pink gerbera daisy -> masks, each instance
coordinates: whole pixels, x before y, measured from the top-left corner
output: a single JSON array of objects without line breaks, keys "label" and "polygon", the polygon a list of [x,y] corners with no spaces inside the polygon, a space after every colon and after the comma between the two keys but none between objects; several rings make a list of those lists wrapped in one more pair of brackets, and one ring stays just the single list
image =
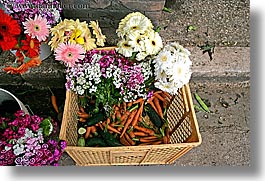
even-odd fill
[{"label": "pink gerbera daisy", "polygon": [[64,43],[60,43],[58,47],[58,48],[55,49],[55,58],[56,60],[64,62],[67,66],[71,67],[74,66],[75,62],[79,60],[80,59],[84,59],[85,55],[85,51],[83,47],[79,44],[75,44],[68,42],[66,44]]},{"label": "pink gerbera daisy", "polygon": [[35,15],[34,19],[29,18],[26,22],[23,22],[24,27],[25,29],[25,33],[30,35],[33,38],[37,38],[41,43],[41,41],[45,41],[48,36],[49,36],[49,32],[50,26],[47,21],[47,19],[42,17],[39,15]]}]

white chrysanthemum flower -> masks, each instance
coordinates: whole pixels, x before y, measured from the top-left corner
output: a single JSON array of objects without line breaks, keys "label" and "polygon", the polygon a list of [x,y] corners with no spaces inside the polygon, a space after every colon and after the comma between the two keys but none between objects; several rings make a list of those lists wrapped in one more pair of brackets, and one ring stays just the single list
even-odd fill
[{"label": "white chrysanthemum flower", "polygon": [[163,82],[159,81],[154,83],[155,87],[156,87],[162,90],[171,94],[177,94],[178,89],[173,82]]},{"label": "white chrysanthemum flower", "polygon": [[179,61],[173,64],[173,66],[174,74],[173,72],[171,79],[170,77],[170,81],[177,82],[179,82],[184,85],[185,84],[189,82],[191,76],[190,65],[185,63],[186,62]]},{"label": "white chrysanthemum flower", "polygon": [[159,69],[154,72],[154,73],[156,77],[156,80],[164,82],[167,82],[168,78],[168,76],[165,71],[164,71],[160,69]]},{"label": "white chrysanthemum flower", "polygon": [[124,27],[124,31],[127,33],[137,31],[140,33],[145,33],[148,29],[152,29],[152,24],[149,19],[140,13],[139,13],[132,16],[131,16],[127,22]]},{"label": "white chrysanthemum flower", "polygon": [[118,54],[119,53],[125,56],[126,57],[131,57],[133,52],[133,51],[132,47],[128,44],[128,41],[124,40],[122,40],[118,42],[117,45],[118,49],[117,47]]},{"label": "white chrysanthemum flower", "polygon": [[146,50],[147,54],[154,55],[155,55],[163,48],[163,44],[162,39],[159,34],[159,33],[154,31],[150,31],[147,35],[148,35],[146,39],[144,40],[145,42]]},{"label": "white chrysanthemum flower", "polygon": [[141,61],[145,59],[148,55],[146,52],[140,52],[136,54],[136,59],[137,61]]},{"label": "white chrysanthemum flower", "polygon": [[143,38],[141,34],[134,32],[133,33],[129,33],[128,36],[128,44],[132,47],[134,52],[138,52],[145,51],[145,48]]},{"label": "white chrysanthemum flower", "polygon": [[169,51],[161,51],[156,57],[154,60],[155,65],[155,69],[160,68],[165,69],[165,70],[173,67],[172,66],[172,65],[174,61],[174,55],[173,57]]},{"label": "white chrysanthemum flower", "polygon": [[118,28],[116,31],[118,37],[123,38],[128,33],[132,31],[138,31],[142,33],[143,33],[149,29],[152,29],[153,27],[153,26],[150,20],[141,13],[139,12],[134,12],[127,15],[127,16],[120,21]]},{"label": "white chrysanthemum flower", "polygon": [[116,31],[116,32],[118,36],[118,37],[123,38],[125,34],[124,27],[125,25],[132,16],[134,16],[135,13],[131,13],[129,14],[124,18],[120,21],[118,28]]},{"label": "white chrysanthemum flower", "polygon": [[187,56],[190,56],[191,55],[190,51],[183,47],[183,46],[176,42],[172,42],[168,45],[174,49],[174,52],[177,52],[182,53]]}]

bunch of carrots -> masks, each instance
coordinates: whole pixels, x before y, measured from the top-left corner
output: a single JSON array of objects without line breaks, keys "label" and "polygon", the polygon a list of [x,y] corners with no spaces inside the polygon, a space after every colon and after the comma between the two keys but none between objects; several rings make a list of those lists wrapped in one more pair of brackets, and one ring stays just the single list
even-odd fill
[{"label": "bunch of carrots", "polygon": [[[116,144],[116,146],[126,146],[147,145],[170,144],[170,133],[167,122],[166,117],[166,111],[170,103],[171,97],[167,92],[159,91],[154,92],[152,97],[146,100],[142,98],[132,102],[124,102],[113,106],[113,110],[110,116],[106,117],[102,116],[98,116],[97,119],[90,120],[90,116],[81,106],[77,114],[79,117],[79,126],[86,130],[81,136],[87,142],[95,138],[100,138],[103,136],[100,133],[108,132],[108,136],[112,136],[111,140],[114,140],[121,144]],[[93,146],[102,146],[104,145],[95,143]],[[155,113],[158,117],[153,117]],[[153,121],[151,118],[158,119]],[[102,140],[108,142],[109,140]],[[114,146],[112,145],[105,145],[108,146]]]}]

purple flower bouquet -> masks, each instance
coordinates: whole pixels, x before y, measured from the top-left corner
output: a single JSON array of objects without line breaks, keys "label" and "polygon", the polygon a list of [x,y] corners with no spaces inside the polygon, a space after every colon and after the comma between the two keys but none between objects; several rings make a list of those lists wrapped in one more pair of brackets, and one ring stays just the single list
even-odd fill
[{"label": "purple flower bouquet", "polygon": [[31,116],[26,114],[21,110],[16,112],[13,116],[9,117],[0,117],[0,166],[58,166],[58,162],[66,146],[66,142],[62,140],[58,140],[54,138],[55,136],[57,124],[50,118],[42,118],[36,115]]}]

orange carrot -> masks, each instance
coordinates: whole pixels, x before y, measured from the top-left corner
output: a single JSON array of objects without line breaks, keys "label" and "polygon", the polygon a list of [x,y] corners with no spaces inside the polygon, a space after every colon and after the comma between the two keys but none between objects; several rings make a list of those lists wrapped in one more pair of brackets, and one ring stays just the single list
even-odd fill
[{"label": "orange carrot", "polygon": [[83,107],[80,107],[78,112],[77,113],[80,118],[88,119],[86,118],[90,117],[90,115],[86,113]]},{"label": "orange carrot", "polygon": [[133,141],[127,133],[124,133],[124,135],[126,139],[130,144],[131,145],[135,145],[135,141]]},{"label": "orange carrot", "polygon": [[122,130],[127,120],[125,118],[122,122],[121,121],[119,125],[122,125],[118,127],[117,130],[120,131]]},{"label": "orange carrot", "polygon": [[86,123],[86,119],[81,117],[80,116],[79,121],[84,123],[85,121]]},{"label": "orange carrot", "polygon": [[126,102],[123,102],[123,109],[126,113],[127,108],[126,110]]},{"label": "orange carrot", "polygon": [[143,98],[140,98],[132,102],[132,104],[142,103],[144,100]]},{"label": "orange carrot", "polygon": [[139,141],[142,142],[147,142],[158,141],[158,139],[157,137],[155,138],[150,139],[152,138],[148,139],[150,138],[147,139],[147,137],[145,138],[141,138],[143,137],[139,138]]},{"label": "orange carrot", "polygon": [[97,130],[96,126],[94,125],[92,126],[91,127],[91,133],[95,133]]},{"label": "orange carrot", "polygon": [[128,115],[129,117],[130,111],[127,110],[121,117],[121,121],[125,121],[123,120],[127,119]]},{"label": "orange carrot", "polygon": [[82,118],[86,119],[90,117],[90,115],[84,112],[85,113],[77,112],[78,116],[81,118]]},{"label": "orange carrot", "polygon": [[115,105],[114,107],[115,111],[119,111],[120,109],[118,105]]},{"label": "orange carrot", "polygon": [[128,102],[127,105],[127,107],[131,107],[132,106],[132,102]]},{"label": "orange carrot", "polygon": [[138,109],[136,115],[135,115],[131,124],[133,126],[135,126],[136,125],[138,120],[142,113],[144,105],[144,102],[141,102],[140,108]]},{"label": "orange carrot", "polygon": [[145,136],[148,136],[149,134],[144,132],[136,131],[138,132],[133,132],[135,136],[143,136],[141,137]]},{"label": "orange carrot", "polygon": [[147,100],[147,103],[152,102],[154,98],[154,96],[153,96]]},{"label": "orange carrot", "polygon": [[80,106],[79,108],[80,112],[85,112],[84,108]]},{"label": "orange carrot", "polygon": [[165,144],[169,143],[168,142],[168,137],[167,136],[163,136],[162,138],[162,142]]},{"label": "orange carrot", "polygon": [[167,92],[163,91],[162,93],[167,97],[170,99],[173,97]]},{"label": "orange carrot", "polygon": [[58,112],[59,114],[59,109],[57,104],[57,100],[56,97],[50,88],[48,86],[49,91],[50,89],[51,95],[51,102],[53,107],[57,114]]},{"label": "orange carrot", "polygon": [[150,135],[154,135],[156,133],[154,131],[148,128],[142,127],[136,125],[133,127],[139,131],[144,132]]},{"label": "orange carrot", "polygon": [[121,119],[121,114],[120,110],[117,110],[115,116],[118,120]]},{"label": "orange carrot", "polygon": [[107,126],[107,128],[108,130],[116,133],[121,134],[120,132],[113,127],[109,125],[106,125],[106,123],[104,122],[103,121],[102,126],[106,127]]},{"label": "orange carrot", "polygon": [[131,131],[128,133],[131,138],[135,138],[135,135],[133,131]]},{"label": "orange carrot", "polygon": [[132,111],[125,123],[123,130],[121,134],[121,138],[122,137],[131,123],[134,117],[137,112],[136,108],[135,110]]},{"label": "orange carrot", "polygon": [[163,99],[162,95],[161,97],[160,94],[156,93],[158,94],[154,94],[154,96],[163,102],[166,101],[164,97]]},{"label": "orange carrot", "polygon": [[54,95],[51,96],[51,100],[54,110],[57,112],[55,113],[59,113],[59,109],[57,105],[57,103],[56,96]]},{"label": "orange carrot", "polygon": [[110,124],[110,118],[107,118],[106,122],[109,124]]},{"label": "orange carrot", "polygon": [[89,136],[91,132],[91,126],[89,126],[86,128],[86,132],[84,137],[86,140]]},{"label": "orange carrot", "polygon": [[165,135],[167,138],[167,143],[170,143],[170,131],[168,127],[166,127],[165,130]]},{"label": "orange carrot", "polygon": [[158,115],[163,119],[163,114],[161,106],[159,102],[158,98],[155,97],[153,101],[157,111]]},{"label": "orange carrot", "polygon": [[142,137],[142,139],[147,140],[151,140],[158,139],[158,137],[156,136],[145,136],[147,137]]},{"label": "orange carrot", "polygon": [[129,142],[126,140],[125,136],[123,136],[120,138],[120,142],[125,146],[131,146]]}]

